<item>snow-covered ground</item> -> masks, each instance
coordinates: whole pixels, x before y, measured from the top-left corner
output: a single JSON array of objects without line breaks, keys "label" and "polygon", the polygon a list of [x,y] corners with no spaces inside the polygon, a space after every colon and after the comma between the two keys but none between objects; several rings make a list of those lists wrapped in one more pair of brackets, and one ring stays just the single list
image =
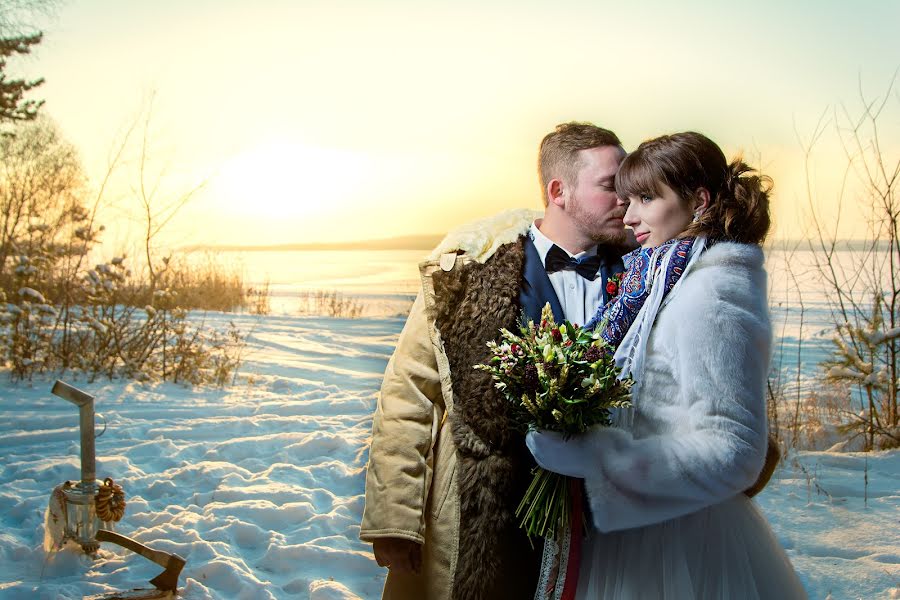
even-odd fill
[{"label": "snow-covered ground", "polygon": [[[372,410],[382,373],[403,323],[403,318],[338,319],[220,315],[206,321],[236,320],[244,331],[253,331],[236,386],[223,390],[104,381],[65,380],[95,395],[97,408],[109,426],[97,441],[98,477],[114,477],[126,490],[129,505],[119,531],[153,547],[179,554],[188,560],[179,582],[186,599],[379,598],[384,576],[365,545],[357,540]],[[900,598],[900,452],[868,454],[799,453],[780,468],[759,501],[813,599]],[[44,515],[53,486],[79,477],[77,408],[49,394],[52,379],[23,384],[0,383],[0,598],[80,598],[84,595],[143,586],[161,570],[144,558],[105,544],[96,561],[68,550],[48,555],[43,551]]]}]

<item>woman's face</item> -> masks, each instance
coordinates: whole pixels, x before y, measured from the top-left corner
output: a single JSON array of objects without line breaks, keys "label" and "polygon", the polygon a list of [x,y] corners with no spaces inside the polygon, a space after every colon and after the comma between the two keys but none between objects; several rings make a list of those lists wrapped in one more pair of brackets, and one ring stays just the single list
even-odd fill
[{"label": "woman's face", "polygon": [[625,201],[620,200],[627,208],[624,219],[625,225],[633,229],[637,241],[643,248],[656,247],[674,238],[684,231],[690,224],[694,216],[688,203],[684,201],[669,187],[661,183],[662,194],[657,196],[631,196]]}]

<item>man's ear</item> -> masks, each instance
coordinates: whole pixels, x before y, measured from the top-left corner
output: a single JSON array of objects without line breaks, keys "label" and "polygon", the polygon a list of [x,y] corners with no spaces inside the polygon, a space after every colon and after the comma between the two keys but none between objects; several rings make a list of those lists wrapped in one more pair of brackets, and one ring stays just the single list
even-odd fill
[{"label": "man's ear", "polygon": [[551,179],[547,185],[547,196],[549,204],[553,204],[561,208],[565,208],[565,185],[561,179]]}]

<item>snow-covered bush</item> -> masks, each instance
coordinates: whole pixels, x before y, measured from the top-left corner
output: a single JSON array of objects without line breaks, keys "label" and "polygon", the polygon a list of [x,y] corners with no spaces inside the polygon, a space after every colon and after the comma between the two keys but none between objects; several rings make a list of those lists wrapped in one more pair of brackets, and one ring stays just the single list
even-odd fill
[{"label": "snow-covered bush", "polygon": [[881,296],[876,295],[874,300],[871,316],[857,325],[843,323],[838,326],[832,341],[835,347],[832,358],[823,363],[826,383],[843,387],[847,391],[848,407],[841,412],[844,423],[841,430],[852,437],[861,436],[866,440],[865,447],[882,449],[900,447],[900,428],[896,413],[897,407],[896,352],[893,348],[896,340],[900,335],[900,327],[885,328]]},{"label": "snow-covered bush", "polygon": [[62,140],[52,122],[40,120],[18,126],[10,136],[0,136],[0,261],[0,367],[17,379],[26,379],[41,372],[74,370],[84,372],[92,379],[100,376],[174,380],[187,383],[227,383],[237,364],[243,339],[238,331],[209,331],[188,311],[195,308],[233,309],[244,305],[246,294],[240,277],[211,263],[199,270],[164,258],[152,278],[131,272],[123,255],[91,267],[89,261],[104,231],[85,202],[84,180],[75,150]]}]

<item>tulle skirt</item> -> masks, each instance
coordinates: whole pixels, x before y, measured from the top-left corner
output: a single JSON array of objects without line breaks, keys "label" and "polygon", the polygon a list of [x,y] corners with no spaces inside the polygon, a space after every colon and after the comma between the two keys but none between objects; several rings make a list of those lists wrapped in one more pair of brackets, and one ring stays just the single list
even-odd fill
[{"label": "tulle skirt", "polygon": [[580,600],[732,600],[807,599],[806,594],[786,554],[778,542],[765,518],[743,493],[719,504],[682,517],[649,526],[609,533],[591,532],[584,544],[576,598]]}]

